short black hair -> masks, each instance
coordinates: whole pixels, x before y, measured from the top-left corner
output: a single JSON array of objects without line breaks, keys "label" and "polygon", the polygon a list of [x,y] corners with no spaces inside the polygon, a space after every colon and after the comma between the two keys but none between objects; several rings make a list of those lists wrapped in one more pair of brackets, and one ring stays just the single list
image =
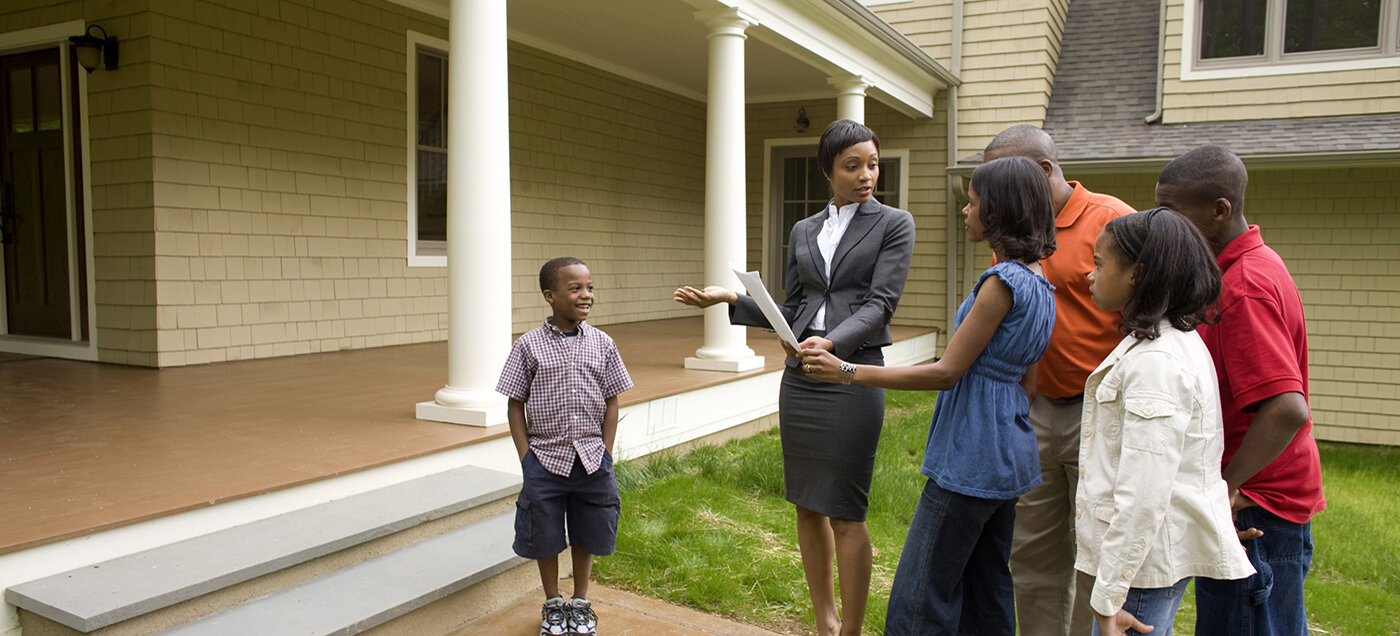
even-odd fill
[{"label": "short black hair", "polygon": [[1019,124],[1010,127],[997,134],[987,145],[984,150],[984,155],[995,152],[1008,156],[1023,156],[1037,162],[1044,160],[1058,161],[1058,151],[1052,137],[1041,128],[1028,124]]},{"label": "short black hair", "polygon": [[971,177],[971,186],[980,199],[979,216],[985,228],[984,237],[994,250],[999,250],[1005,258],[1016,260],[1039,260],[1052,254],[1056,249],[1054,220],[1055,214],[1049,181],[1041,167],[1033,160],[1020,156],[1009,156],[984,163],[974,170]]},{"label": "short black hair", "polygon": [[1119,332],[1140,339],[1154,339],[1159,336],[1158,324],[1163,318],[1180,331],[1190,331],[1208,321],[1208,312],[1221,293],[1221,273],[1214,254],[1197,228],[1186,218],[1163,206],[1113,219],[1102,231],[1110,237],[1125,263],[1135,270],[1135,284],[1122,312]]},{"label": "short black hair", "polygon": [[1176,187],[1193,203],[1202,204],[1224,197],[1230,202],[1235,213],[1242,213],[1248,179],[1247,171],[1241,159],[1229,149],[1218,145],[1203,145],[1186,152],[1167,164],[1160,173],[1157,179],[1158,184]]},{"label": "short black hair", "polygon": [[830,177],[833,171],[836,158],[843,150],[857,144],[867,141],[872,141],[878,152],[880,146],[879,139],[871,129],[859,123],[846,119],[842,119],[831,122],[820,137],[818,151],[818,160],[824,175]]},{"label": "short black hair", "polygon": [[557,257],[546,262],[541,268],[539,274],[539,282],[541,291],[552,290],[557,283],[559,270],[565,267],[576,265],[586,265],[582,260],[572,257]]}]

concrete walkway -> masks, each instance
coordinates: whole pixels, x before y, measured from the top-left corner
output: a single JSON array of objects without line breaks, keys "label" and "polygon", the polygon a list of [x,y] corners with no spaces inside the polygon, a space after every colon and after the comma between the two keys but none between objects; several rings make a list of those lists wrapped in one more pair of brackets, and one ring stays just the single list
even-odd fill
[{"label": "concrete walkway", "polygon": [[[781,633],[717,617],[695,610],[640,596],[627,592],[604,587],[594,583],[591,587],[590,599],[599,618],[599,633],[603,636],[777,636]],[[471,623],[456,636],[537,636],[539,632],[541,597],[537,592],[528,595],[506,609]]]}]

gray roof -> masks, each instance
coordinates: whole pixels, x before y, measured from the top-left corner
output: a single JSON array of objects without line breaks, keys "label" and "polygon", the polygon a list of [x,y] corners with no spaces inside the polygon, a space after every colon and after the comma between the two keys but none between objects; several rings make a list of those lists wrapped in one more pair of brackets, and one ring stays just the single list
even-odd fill
[{"label": "gray roof", "polygon": [[1297,156],[1311,157],[1349,153],[1394,153],[1400,150],[1400,113],[1358,116],[1237,121],[1162,125],[1142,122],[1156,108],[1159,0],[1074,0],[1070,3],[1050,102],[1043,128],[1055,138],[1062,163],[1129,162],[1134,160],[1169,159],[1201,144],[1212,143],[1227,146],[1244,157]]}]

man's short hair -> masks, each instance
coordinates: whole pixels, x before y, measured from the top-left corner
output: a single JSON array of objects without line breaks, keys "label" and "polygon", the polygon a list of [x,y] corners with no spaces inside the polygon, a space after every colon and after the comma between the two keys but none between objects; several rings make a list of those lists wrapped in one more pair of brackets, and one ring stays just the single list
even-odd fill
[{"label": "man's short hair", "polygon": [[984,155],[995,153],[1005,156],[1023,156],[1038,162],[1042,160],[1058,161],[1058,152],[1052,137],[1039,127],[1027,124],[1020,124],[1008,128],[996,135],[984,150]]},{"label": "man's short hair", "polygon": [[551,290],[557,283],[559,270],[565,267],[576,265],[586,265],[582,260],[572,257],[557,257],[546,262],[541,268],[539,274],[540,291]]},{"label": "man's short hair", "polygon": [[1217,145],[1203,145],[1188,151],[1167,164],[1157,178],[1158,184],[1173,186],[1190,198],[1193,203],[1204,203],[1223,197],[1229,201],[1236,212],[1242,211],[1248,178],[1247,170],[1238,156],[1227,148]]}]

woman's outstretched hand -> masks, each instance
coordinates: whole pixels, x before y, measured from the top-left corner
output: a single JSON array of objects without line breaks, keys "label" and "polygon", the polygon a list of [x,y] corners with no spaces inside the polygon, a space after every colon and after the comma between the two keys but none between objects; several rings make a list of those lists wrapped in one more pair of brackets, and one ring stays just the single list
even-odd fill
[{"label": "woman's outstretched hand", "polygon": [[823,382],[836,383],[840,382],[839,369],[842,361],[831,353],[823,349],[815,347],[806,347],[804,342],[804,347],[799,353],[798,359],[801,363],[804,373],[809,377]]},{"label": "woman's outstretched hand", "polygon": [[722,302],[733,304],[738,301],[736,292],[720,286],[710,285],[701,290],[691,286],[686,286],[676,289],[672,297],[676,302],[701,308],[706,308]]}]

